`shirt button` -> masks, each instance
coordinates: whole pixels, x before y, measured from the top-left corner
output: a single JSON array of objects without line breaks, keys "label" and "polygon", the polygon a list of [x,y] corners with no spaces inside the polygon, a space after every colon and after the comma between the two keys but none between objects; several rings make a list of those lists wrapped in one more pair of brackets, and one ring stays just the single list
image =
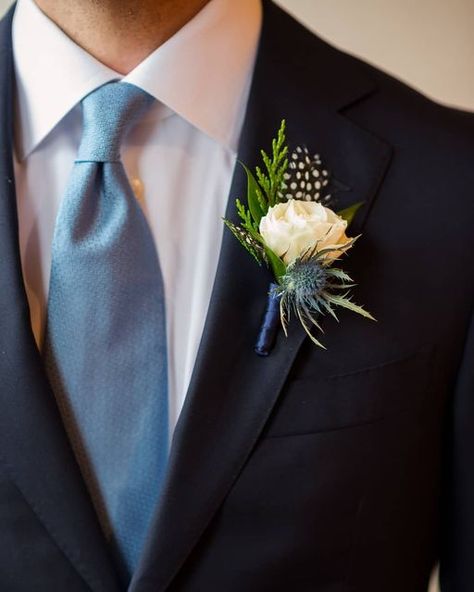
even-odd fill
[{"label": "shirt button", "polygon": [[144,194],[144,186],[142,181],[137,177],[133,177],[131,180],[131,186],[137,200],[141,203],[143,202]]}]

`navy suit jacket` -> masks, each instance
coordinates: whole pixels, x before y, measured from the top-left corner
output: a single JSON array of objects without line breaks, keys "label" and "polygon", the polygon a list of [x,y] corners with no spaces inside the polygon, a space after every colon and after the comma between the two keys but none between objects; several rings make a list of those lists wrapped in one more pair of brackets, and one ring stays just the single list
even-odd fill
[{"label": "navy suit jacket", "polygon": [[[358,283],[354,297],[378,318],[377,324],[349,313],[323,320],[325,351],[314,346],[295,322],[286,339],[281,332],[269,357],[256,357],[253,348],[265,306],[270,274],[252,261],[229,232],[225,234],[209,312],[192,380],[174,437],[167,480],[144,556],[130,587],[131,592],[279,592],[425,592],[431,568],[439,560],[444,592],[474,591],[474,333],[471,317],[474,288],[474,116],[438,105],[385,74],[327,45],[267,0],[254,77],[238,157],[252,166],[285,116],[291,145],[303,144],[322,155],[330,170],[349,189],[339,193],[339,208],[365,201],[354,222],[353,233],[364,233],[344,263]],[[10,12],[0,24],[0,589],[5,592],[117,592],[122,590],[64,430],[31,331],[20,263],[12,154],[13,80]],[[243,194],[245,179],[236,170],[231,196]],[[231,199],[228,216],[235,216]]]}]

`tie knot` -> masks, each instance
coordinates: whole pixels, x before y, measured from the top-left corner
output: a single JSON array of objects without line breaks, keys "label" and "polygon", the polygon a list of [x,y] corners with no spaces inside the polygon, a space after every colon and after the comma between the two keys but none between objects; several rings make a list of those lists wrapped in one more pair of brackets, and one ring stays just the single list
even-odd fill
[{"label": "tie knot", "polygon": [[153,102],[153,97],[134,85],[128,83],[112,82],[100,87],[85,97],[82,102],[83,112],[83,130],[81,143],[76,161],[109,162],[116,162],[120,160],[120,148],[123,140],[135,121]]}]

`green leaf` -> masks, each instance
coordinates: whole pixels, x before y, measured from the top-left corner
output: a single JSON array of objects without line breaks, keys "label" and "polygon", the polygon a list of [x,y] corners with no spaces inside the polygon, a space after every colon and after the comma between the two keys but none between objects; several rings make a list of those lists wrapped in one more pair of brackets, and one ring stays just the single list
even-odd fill
[{"label": "green leaf", "polygon": [[282,120],[277,136],[272,141],[272,152],[271,157],[263,150],[260,151],[264,166],[265,173],[260,167],[256,167],[256,175],[261,192],[266,204],[266,210],[278,203],[278,195],[284,186],[284,176],[288,166],[288,158],[287,160],[288,148],[286,145],[285,125],[285,120]]},{"label": "green leaf", "polygon": [[223,220],[225,225],[227,226],[234,236],[247,251],[252,255],[260,266],[264,260],[264,251],[263,247],[252,235],[248,230],[241,226],[238,226],[229,220],[224,218]]},{"label": "green leaf", "polygon": [[[311,331],[311,328],[306,321],[304,316],[299,308],[297,307],[296,312],[302,326],[308,336],[315,345],[323,349],[327,348],[318,340],[314,336]],[[310,321],[321,331],[320,327],[315,320],[311,316]]]},{"label": "green leaf", "polygon": [[354,283],[343,283],[339,284],[335,283],[327,282],[325,286],[331,290],[345,290],[350,289],[358,285]]},{"label": "green leaf", "polygon": [[328,301],[324,298],[318,298],[318,303],[337,321],[339,321],[339,320],[336,314]]},{"label": "green leaf", "polygon": [[247,200],[249,209],[253,219],[258,228],[261,219],[266,213],[268,211],[262,208],[261,201],[262,196],[255,178],[252,173],[245,164],[241,163],[247,175]]},{"label": "green leaf", "polygon": [[345,272],[342,269],[330,267],[328,268],[327,268],[326,272],[328,276],[333,277],[342,281],[346,281],[351,282],[353,281],[351,277]]},{"label": "green leaf", "polygon": [[249,215],[247,210],[245,207],[238,198],[235,201],[237,213],[245,225],[246,221],[247,222]]},{"label": "green leaf", "polygon": [[359,209],[364,203],[365,202],[358,202],[336,213],[340,216],[340,217],[347,221],[349,227],[355,215]]},{"label": "green leaf", "polygon": [[264,248],[271,267],[277,281],[279,281],[282,276],[286,273],[286,266],[282,259],[275,254],[272,250],[265,246]]},{"label": "green leaf", "polygon": [[347,297],[347,293],[339,296],[325,292],[321,295],[325,298],[332,304],[346,308],[364,317],[375,321],[376,319],[367,311],[354,303]]},{"label": "green leaf", "polygon": [[317,244],[314,250],[314,255],[311,255],[311,258],[317,260],[322,260],[325,264],[329,265],[333,264],[331,260],[327,261],[326,255],[330,253],[335,253],[336,251],[340,251],[344,253],[350,248],[361,235],[357,235],[357,236],[350,238],[346,243],[339,245],[335,247],[330,247],[323,249],[319,251],[316,250]]}]

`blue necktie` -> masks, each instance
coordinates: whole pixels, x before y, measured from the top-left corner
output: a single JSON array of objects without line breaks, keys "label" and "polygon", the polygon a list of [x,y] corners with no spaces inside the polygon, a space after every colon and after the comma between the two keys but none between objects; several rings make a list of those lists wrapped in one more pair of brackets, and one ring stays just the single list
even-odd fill
[{"label": "blue necktie", "polygon": [[129,579],[137,564],[159,495],[168,456],[167,358],[163,281],[158,258],[150,229],[129,184],[120,156],[120,144],[133,123],[153,102],[153,98],[132,84],[113,82],[101,87],[83,99],[83,134],[77,158],[57,217],[53,240],[45,351],[47,369],[69,437],[104,531],[125,577]]}]

